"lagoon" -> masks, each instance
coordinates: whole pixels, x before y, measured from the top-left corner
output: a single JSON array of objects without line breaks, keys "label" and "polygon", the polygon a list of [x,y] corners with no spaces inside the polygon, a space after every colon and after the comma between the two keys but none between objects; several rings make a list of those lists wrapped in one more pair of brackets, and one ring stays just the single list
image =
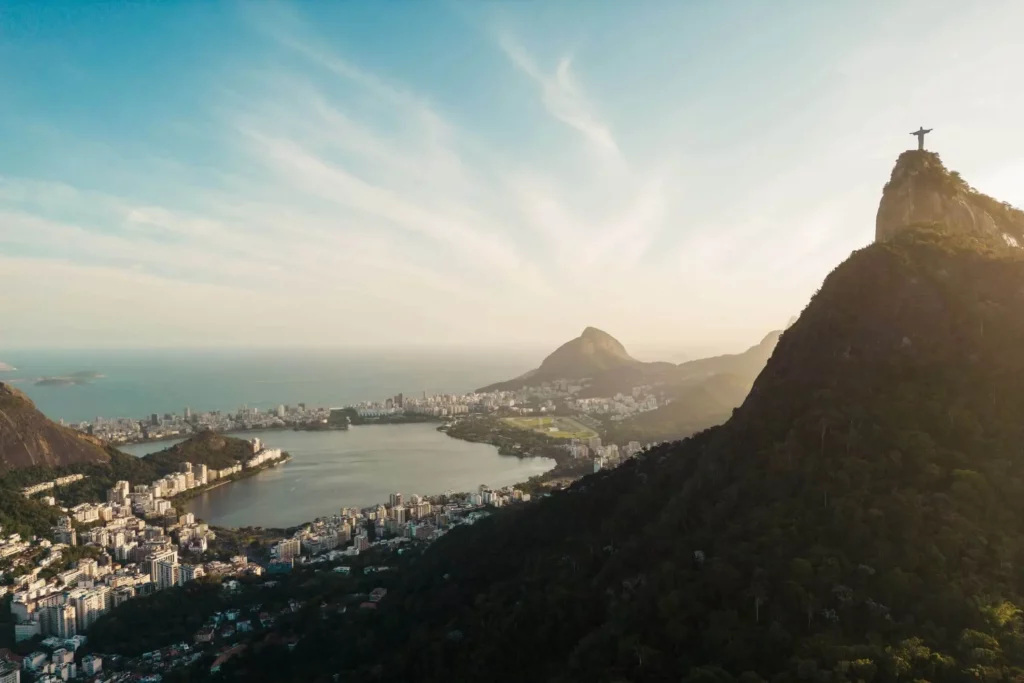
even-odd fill
[{"label": "lagoon", "polygon": [[[483,483],[496,488],[520,482],[553,468],[554,461],[544,458],[520,458],[499,455],[493,446],[456,440],[436,430],[436,424],[425,424],[358,426],[345,431],[313,432],[291,431],[270,431],[239,434],[242,438],[258,437],[269,447],[289,451],[293,460],[248,478],[214,488],[185,503],[186,509],[208,523],[223,526],[288,527],[338,512],[341,507],[360,507],[386,502],[391,492],[426,495],[474,490]],[[124,451],[138,456],[168,447],[175,442],[158,442],[122,447]]]}]

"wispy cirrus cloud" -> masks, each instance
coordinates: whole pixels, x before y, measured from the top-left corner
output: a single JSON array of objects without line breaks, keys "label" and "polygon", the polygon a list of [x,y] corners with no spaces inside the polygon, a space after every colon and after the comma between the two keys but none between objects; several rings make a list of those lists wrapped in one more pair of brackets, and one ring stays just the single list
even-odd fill
[{"label": "wispy cirrus cloud", "polygon": [[[1021,164],[1012,154],[1015,128],[998,140],[978,116],[1009,125],[1017,96],[998,90],[997,71],[1021,52],[1011,40],[1014,5],[999,1],[1000,22],[951,2],[919,25],[913,39],[880,49],[894,28],[870,29],[885,12],[873,6],[857,40],[806,41],[820,16],[788,17],[778,36],[709,11],[692,21],[685,3],[658,3],[584,23],[555,11],[502,18],[481,6],[467,26],[438,22],[442,37],[364,15],[348,3],[301,6],[256,3],[216,18],[218,42],[193,64],[177,59],[148,75],[155,87],[123,101],[110,64],[83,52],[75,81],[96,80],[73,107],[32,108],[33,97],[5,98],[0,117],[0,270],[17,278],[45,278],[45,285],[0,296],[0,345],[61,343],[76,328],[88,344],[200,343],[204,344],[491,344],[555,343],[594,324],[629,341],[637,339],[726,340],[739,348],[799,310],[834,263],[871,238],[874,204],[894,154],[907,142],[906,113],[947,103],[951,119],[934,124],[952,139],[968,129],[1005,155],[986,174],[999,186],[1014,188]],[[37,63],[38,46],[31,36],[16,36],[4,75]],[[918,72],[931,62],[957,75],[958,98],[951,103],[944,75]],[[565,26],[583,25],[602,34],[566,47]],[[918,17],[921,0],[897,0],[900,16]],[[614,60],[592,48],[616,39]],[[740,59],[752,40],[764,60]],[[949,56],[942,46],[956,43],[970,58]],[[981,161],[964,136],[958,151]],[[984,45],[991,34],[1005,37],[998,47]]]},{"label": "wispy cirrus cloud", "polygon": [[621,153],[609,127],[600,121],[594,111],[593,106],[584,96],[572,72],[572,55],[566,55],[559,60],[553,72],[547,72],[540,67],[533,56],[509,34],[502,32],[499,38],[499,44],[512,63],[540,86],[544,105],[552,115],[581,134],[594,147],[618,159]]}]

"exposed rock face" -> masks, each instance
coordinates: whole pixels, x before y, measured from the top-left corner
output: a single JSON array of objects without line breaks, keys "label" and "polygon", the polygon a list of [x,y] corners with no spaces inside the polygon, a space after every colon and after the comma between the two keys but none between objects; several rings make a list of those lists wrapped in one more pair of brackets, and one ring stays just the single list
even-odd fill
[{"label": "exposed rock face", "polygon": [[55,467],[80,462],[109,462],[109,457],[101,441],[61,426],[46,418],[23,393],[7,384],[0,383],[0,471],[36,465]]},{"label": "exposed rock face", "polygon": [[888,241],[910,224],[942,223],[955,230],[973,235],[994,246],[1024,246],[1024,212],[976,191],[955,173],[947,171],[936,152],[912,150],[901,154],[884,189],[876,220],[876,241]]}]

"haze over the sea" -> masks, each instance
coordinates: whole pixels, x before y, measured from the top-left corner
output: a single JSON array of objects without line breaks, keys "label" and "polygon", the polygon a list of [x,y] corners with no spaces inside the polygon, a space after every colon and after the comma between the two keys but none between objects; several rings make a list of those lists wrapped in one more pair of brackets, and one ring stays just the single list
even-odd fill
[{"label": "haze over the sea", "polygon": [[[55,420],[79,421],[102,417],[143,417],[151,413],[182,413],[186,405],[197,411],[218,410],[233,411],[243,405],[263,409],[302,402],[312,405],[339,406],[366,400],[382,400],[401,392],[413,395],[440,393],[463,393],[521,373],[539,361],[536,353],[405,353],[290,350],[274,351],[232,350],[210,351],[64,351],[16,352],[7,357],[19,370],[1,379],[23,378],[13,385],[24,391],[44,414]],[[36,386],[33,378],[63,375],[88,369],[104,376],[86,384],[65,386]]]}]

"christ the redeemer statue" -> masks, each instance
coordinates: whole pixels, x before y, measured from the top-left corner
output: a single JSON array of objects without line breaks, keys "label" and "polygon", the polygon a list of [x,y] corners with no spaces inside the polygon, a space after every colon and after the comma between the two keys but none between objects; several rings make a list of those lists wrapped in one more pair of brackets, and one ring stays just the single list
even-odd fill
[{"label": "christ the redeemer statue", "polygon": [[923,127],[919,127],[919,130],[911,133],[911,135],[914,135],[918,137],[918,144],[919,142],[918,150],[923,152],[924,148],[923,144],[924,140],[924,136],[928,133],[932,132],[932,129],[923,129]]}]

